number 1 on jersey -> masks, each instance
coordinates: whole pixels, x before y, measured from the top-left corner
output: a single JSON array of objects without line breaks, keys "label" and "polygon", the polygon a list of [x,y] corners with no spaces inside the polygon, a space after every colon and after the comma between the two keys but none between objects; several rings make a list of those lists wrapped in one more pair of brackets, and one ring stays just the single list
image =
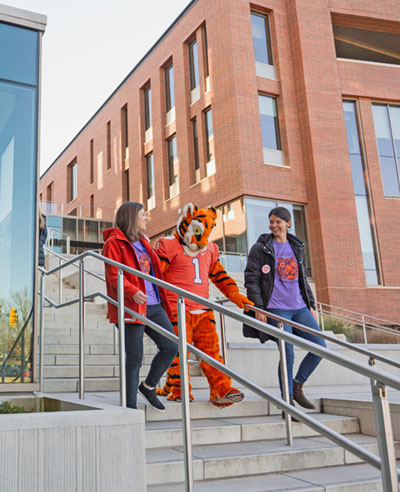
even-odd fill
[{"label": "number 1 on jersey", "polygon": [[199,259],[196,257],[195,256],[192,260],[192,264],[194,265],[195,275],[193,281],[194,284],[202,284],[202,280],[200,276],[200,272]]}]

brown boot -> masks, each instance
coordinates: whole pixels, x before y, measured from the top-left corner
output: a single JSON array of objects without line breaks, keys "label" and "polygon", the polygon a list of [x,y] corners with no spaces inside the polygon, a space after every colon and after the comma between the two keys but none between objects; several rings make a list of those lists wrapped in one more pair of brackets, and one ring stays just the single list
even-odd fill
[{"label": "brown boot", "polygon": [[[295,407],[295,403],[293,398],[290,398],[290,404]],[[299,422],[299,420],[292,416],[292,422]],[[282,415],[282,419],[285,419],[285,413],[283,410]]]},{"label": "brown boot", "polygon": [[306,397],[303,392],[303,387],[304,383],[299,383],[295,381],[293,381],[293,399],[301,406],[308,409],[315,409],[315,407]]}]

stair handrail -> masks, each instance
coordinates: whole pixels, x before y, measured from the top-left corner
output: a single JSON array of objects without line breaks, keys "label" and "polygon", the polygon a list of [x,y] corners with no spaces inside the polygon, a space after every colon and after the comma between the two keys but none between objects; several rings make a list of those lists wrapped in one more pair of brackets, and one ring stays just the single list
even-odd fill
[{"label": "stair handrail", "polygon": [[378,317],[355,311],[345,308],[343,308],[325,303],[317,301],[317,304],[320,305],[327,307],[327,308],[331,308],[346,312],[357,315],[362,316],[364,316],[373,319],[387,323],[391,325],[399,325],[400,327],[400,323],[392,321]]},{"label": "stair handrail", "polygon": [[[249,317],[197,295],[110,259],[93,251],[87,251],[48,271],[39,267],[40,273],[40,385],[43,380],[43,309],[45,296],[44,285],[44,278],[62,269],[79,260],[79,298],[63,304],[68,305],[79,302],[79,396],[84,398],[83,382],[84,378],[84,328],[85,312],[84,305],[86,297],[84,293],[84,258],[90,256],[94,257],[118,269],[118,302],[101,293],[95,293],[118,307],[119,328],[120,388],[122,406],[126,406],[125,381],[125,342],[124,338],[125,312],[135,317],[171,340],[178,341],[180,349],[181,365],[183,426],[184,434],[185,474],[186,490],[193,491],[193,482],[191,448],[189,398],[187,368],[187,350],[239,382],[286,412],[287,422],[291,424],[289,415],[295,417],[359,457],[381,470],[383,488],[385,492],[395,492],[398,488],[398,477],[400,473],[396,466],[392,429],[386,385],[400,390],[400,379],[385,372],[336,353],[331,350],[270,325]],[[381,458],[377,457],[289,404],[288,399],[284,401],[186,342],[185,302],[184,298],[190,299],[279,339],[297,346],[365,376],[370,378],[376,419],[378,441]],[[179,338],[124,305],[124,271],[178,294],[178,318]]]}]

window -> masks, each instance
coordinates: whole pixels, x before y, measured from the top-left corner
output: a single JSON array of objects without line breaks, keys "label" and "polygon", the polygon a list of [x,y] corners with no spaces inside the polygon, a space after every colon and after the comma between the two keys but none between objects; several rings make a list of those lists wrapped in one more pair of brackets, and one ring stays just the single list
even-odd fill
[{"label": "window", "polygon": [[90,195],[90,217],[92,217],[92,219],[95,215],[94,208],[94,195],[92,195],[94,194]]},{"label": "window", "polygon": [[262,63],[268,65],[273,65],[272,54],[271,49],[270,34],[268,18],[267,16],[253,12],[252,11],[251,17],[253,44],[255,62]]},{"label": "window", "polygon": [[106,140],[107,144],[106,142],[107,147],[106,150],[106,154],[107,170],[111,169],[111,122],[109,121],[107,122],[106,133],[107,131]]},{"label": "window", "polygon": [[343,105],[345,120],[348,145],[355,198],[360,239],[365,276],[367,285],[377,285],[380,283],[377,265],[377,250],[374,238],[373,217],[370,208],[368,189],[365,180],[366,173],[364,156],[360,145],[359,128],[356,111],[356,106],[354,101],[343,101]]},{"label": "window", "polygon": [[209,65],[208,54],[208,50],[207,33],[205,25],[203,28],[204,46],[204,55],[205,73],[206,79],[209,75]]},{"label": "window", "polygon": [[94,141],[92,138],[90,141],[90,183],[91,185],[94,181]]},{"label": "window", "polygon": [[169,181],[169,185],[171,186],[177,183],[177,151],[176,136],[175,136],[168,140],[168,161]]},{"label": "window", "polygon": [[171,63],[165,70],[165,77],[166,99],[166,112],[169,112],[175,106],[174,85],[174,73],[173,66]]},{"label": "window", "polygon": [[400,34],[390,33],[374,30],[359,29],[351,27],[333,26],[336,52],[337,57],[342,58],[400,65]]},{"label": "window", "polygon": [[146,164],[147,186],[147,198],[148,202],[147,208],[149,209],[154,208],[155,181],[154,174],[154,169],[153,152],[146,157]]},{"label": "window", "polygon": [[380,163],[383,186],[385,196],[400,197],[400,106],[376,104],[372,105],[375,130]]},{"label": "window", "polygon": [[199,169],[200,165],[199,161],[198,140],[198,139],[197,121],[195,117],[192,121],[193,140],[194,160],[194,167],[195,171]]},{"label": "window", "polygon": [[124,176],[125,180],[124,187],[124,195],[125,201],[130,201],[130,192],[129,173],[129,169],[128,169],[124,171]]},{"label": "window", "polygon": [[122,151],[122,155],[124,160],[128,158],[128,108],[126,104],[121,110],[121,118],[122,136],[121,143]]},{"label": "window", "polygon": [[69,202],[77,198],[77,161],[75,160],[68,166],[67,171],[67,201]]},{"label": "window", "polygon": [[149,85],[148,87],[144,89],[144,101],[145,121],[145,129],[146,131],[150,128],[152,127],[152,116],[151,95],[151,88]]},{"label": "window", "polygon": [[49,203],[53,202],[53,188],[54,182],[52,182],[47,186],[46,193],[46,201]]},{"label": "window", "polygon": [[189,44],[189,59],[190,81],[190,89],[193,90],[199,86],[199,75],[198,52],[198,48],[196,38]]},{"label": "window", "polygon": [[212,112],[211,108],[204,112],[205,118],[206,143],[206,157],[208,163],[214,159],[214,138],[213,131],[212,116]]},{"label": "window", "polygon": [[263,148],[266,148],[276,150],[282,150],[278,116],[276,98],[259,94],[258,98],[259,102],[259,106],[261,123],[261,127]]}]

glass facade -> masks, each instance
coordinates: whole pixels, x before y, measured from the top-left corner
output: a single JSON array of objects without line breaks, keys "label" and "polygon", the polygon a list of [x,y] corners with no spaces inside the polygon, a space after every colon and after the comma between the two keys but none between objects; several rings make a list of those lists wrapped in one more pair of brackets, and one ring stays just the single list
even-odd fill
[{"label": "glass facade", "polygon": [[166,98],[166,110],[167,112],[171,110],[175,105],[174,82],[174,71],[173,66],[171,63],[165,70],[165,76]]},{"label": "glass facade", "polygon": [[37,173],[38,101],[39,32],[11,25],[0,23],[0,218],[0,270],[2,274],[2,280],[0,284],[0,381],[3,383],[32,381],[33,331],[35,282],[35,273],[36,237],[37,233],[36,214]]},{"label": "glass facade", "polygon": [[206,140],[206,156],[207,162],[208,162],[214,159],[214,136],[213,131],[212,114],[212,110],[211,108],[207,110],[206,110],[204,114],[205,114],[205,118]]},{"label": "glass facade", "polygon": [[169,180],[169,184],[170,186],[176,183],[177,183],[177,149],[176,136],[175,136],[168,140],[168,160]]},{"label": "glass facade", "polygon": [[152,128],[152,109],[151,92],[151,88],[149,85],[144,91],[144,99],[145,119],[145,130],[148,130],[151,126]]},{"label": "glass facade", "polygon": [[198,52],[198,48],[196,39],[189,44],[189,58],[190,80],[190,89],[193,90],[199,86],[199,69]]},{"label": "glass facade", "polygon": [[155,183],[154,170],[153,153],[152,153],[147,156],[146,157],[146,164],[147,186],[147,199],[149,199],[154,196]]},{"label": "glass facade", "polygon": [[382,179],[385,196],[400,197],[400,106],[373,104],[372,106],[375,130],[378,150],[380,162]]},{"label": "glass facade", "polygon": [[372,219],[369,207],[369,200],[367,188],[365,180],[366,172],[364,162],[364,158],[360,143],[358,122],[356,112],[356,103],[353,101],[343,101],[343,107],[344,111],[349,152],[356,205],[358,223],[362,254],[366,281],[366,285],[378,285],[379,281],[376,257],[377,253],[373,236],[372,223]]}]

